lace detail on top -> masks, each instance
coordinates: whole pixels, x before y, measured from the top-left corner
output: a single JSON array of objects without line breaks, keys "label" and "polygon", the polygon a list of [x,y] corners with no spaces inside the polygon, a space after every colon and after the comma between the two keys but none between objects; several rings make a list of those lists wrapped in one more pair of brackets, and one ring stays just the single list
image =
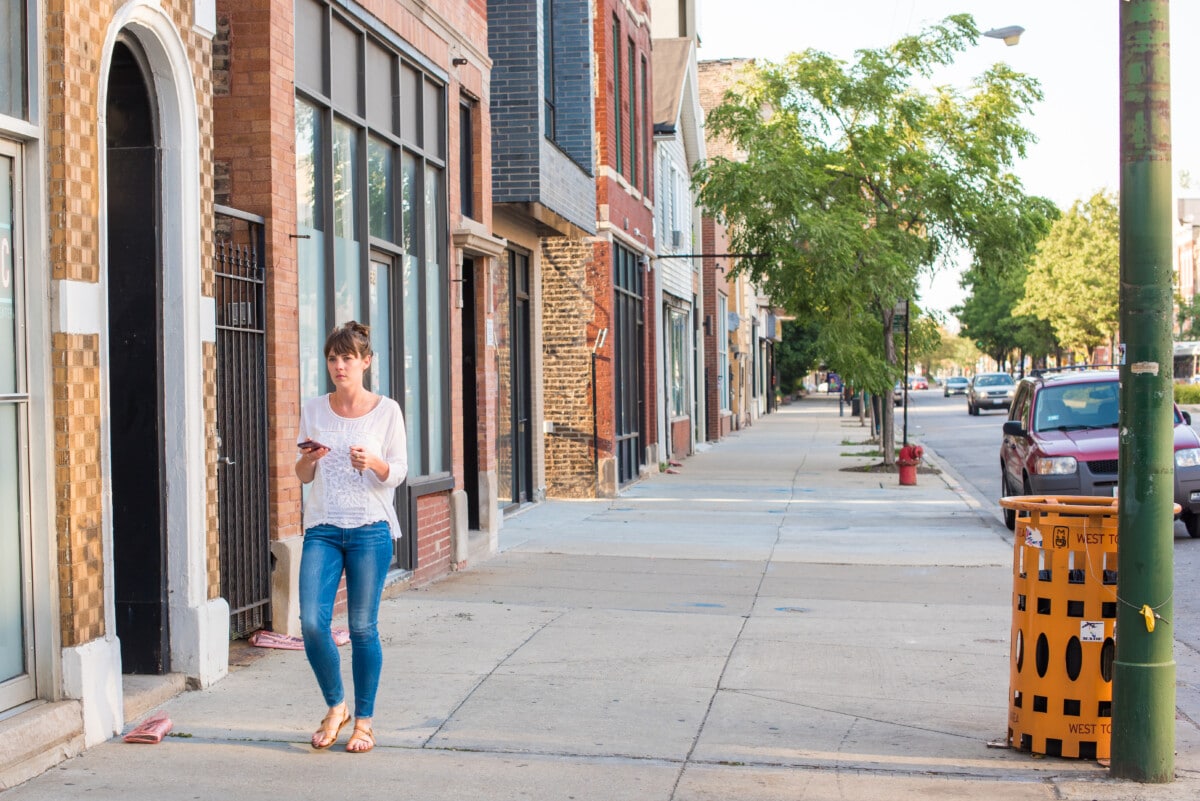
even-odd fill
[{"label": "lace detail on top", "polygon": [[[312,438],[331,449],[317,462],[314,478],[305,495],[303,520],[305,529],[324,523],[344,528],[355,528],[379,521],[387,521],[395,538],[401,535],[395,508],[395,488],[403,482],[407,474],[407,444],[402,410],[393,399],[382,397],[372,411],[358,418],[344,418],[333,413],[327,394],[308,400],[301,409],[298,439]],[[355,445],[381,458],[388,466],[387,477],[381,480],[371,469],[360,473],[351,466],[349,449]]]},{"label": "lace detail on top", "polygon": [[322,474],[326,499],[330,501],[327,505],[325,517],[330,524],[345,528],[353,528],[382,519],[382,510],[377,510],[373,516],[368,513],[372,499],[368,483],[369,479],[365,474],[361,474],[351,466],[349,449],[353,445],[363,444],[353,431],[332,431],[328,435],[325,443],[331,450],[320,462],[318,468]]}]

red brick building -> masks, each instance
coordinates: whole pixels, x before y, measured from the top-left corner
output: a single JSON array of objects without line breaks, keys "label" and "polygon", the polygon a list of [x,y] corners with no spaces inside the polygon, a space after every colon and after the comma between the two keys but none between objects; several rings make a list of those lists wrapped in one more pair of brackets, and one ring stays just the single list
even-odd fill
[{"label": "red brick building", "polygon": [[654,279],[649,263],[654,251],[653,146],[650,4],[647,0],[607,0],[596,3],[593,24],[597,80],[595,107],[597,138],[597,234],[583,282],[595,301],[586,336],[594,356],[595,435],[594,458],[598,468],[597,482],[600,494],[614,494],[620,486],[638,478],[645,467],[657,469],[659,454],[657,431],[657,376],[653,333],[657,328]]},{"label": "red brick building", "polygon": [[[494,469],[495,370],[486,352],[488,275],[504,243],[491,235],[489,81],[486,1],[390,2],[383,0],[218,0],[214,74],[214,161],[217,178],[218,232],[237,246],[262,231],[261,271],[265,292],[260,340],[265,419],[265,454],[258,479],[264,520],[274,564],[268,596],[245,599],[270,609],[246,629],[268,620],[274,630],[298,633],[297,581],[301,540],[302,488],[292,472],[299,409],[304,399],[329,391],[321,348],[331,327],[353,318],[371,325],[375,359],[369,378],[372,390],[394,397],[405,411],[409,443],[409,478],[398,493],[398,510],[405,536],[397,543],[394,578],[421,584],[452,569],[468,557],[468,519],[479,516],[478,475]],[[217,328],[238,328],[243,320],[221,316],[240,307],[220,305]]]}]

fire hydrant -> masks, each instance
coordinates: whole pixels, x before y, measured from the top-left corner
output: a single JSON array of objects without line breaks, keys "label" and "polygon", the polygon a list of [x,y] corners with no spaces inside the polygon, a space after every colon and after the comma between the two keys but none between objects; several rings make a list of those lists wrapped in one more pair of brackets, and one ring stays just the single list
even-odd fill
[{"label": "fire hydrant", "polygon": [[916,485],[917,468],[920,464],[923,454],[922,446],[909,444],[902,447],[897,460],[899,475],[899,484],[904,485]]}]

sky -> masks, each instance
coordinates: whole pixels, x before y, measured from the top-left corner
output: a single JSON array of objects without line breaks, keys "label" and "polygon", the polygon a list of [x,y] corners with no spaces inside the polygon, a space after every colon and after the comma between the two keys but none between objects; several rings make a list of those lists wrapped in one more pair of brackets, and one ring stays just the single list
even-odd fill
[{"label": "sky", "polygon": [[[813,48],[850,61],[856,49],[882,47],[953,13],[970,13],[981,30],[1016,25],[1026,28],[1017,46],[1008,47],[1000,40],[983,38],[935,81],[961,87],[999,60],[1039,80],[1045,97],[1025,123],[1038,139],[1015,169],[1027,193],[1048,197],[1064,210],[1104,189],[1116,193],[1119,185],[1119,53],[1118,20],[1120,0],[790,0],[697,0],[701,60],[748,57],[778,60],[787,54]],[[1200,32],[1200,4],[1194,0],[1170,0],[1173,175],[1191,174],[1191,189],[1176,189],[1185,196],[1200,197],[1200,103],[1188,92],[1191,81],[1200,79],[1200,48],[1184,34]],[[945,312],[966,297],[957,280],[962,266],[950,265],[922,285],[923,306]]]}]

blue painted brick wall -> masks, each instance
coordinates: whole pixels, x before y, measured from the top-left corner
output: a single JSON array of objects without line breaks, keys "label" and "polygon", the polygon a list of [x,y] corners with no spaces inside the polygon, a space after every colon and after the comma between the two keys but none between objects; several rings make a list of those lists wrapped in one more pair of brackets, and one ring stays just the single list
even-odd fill
[{"label": "blue painted brick wall", "polygon": [[591,78],[591,25],[589,0],[555,0],[554,15],[557,123],[557,142],[545,138],[541,27],[543,18],[541,4],[551,0],[488,0],[489,53],[494,62],[491,74],[491,109],[493,176],[493,203],[538,202],[586,230],[594,231],[596,211],[592,161],[594,131]]}]

